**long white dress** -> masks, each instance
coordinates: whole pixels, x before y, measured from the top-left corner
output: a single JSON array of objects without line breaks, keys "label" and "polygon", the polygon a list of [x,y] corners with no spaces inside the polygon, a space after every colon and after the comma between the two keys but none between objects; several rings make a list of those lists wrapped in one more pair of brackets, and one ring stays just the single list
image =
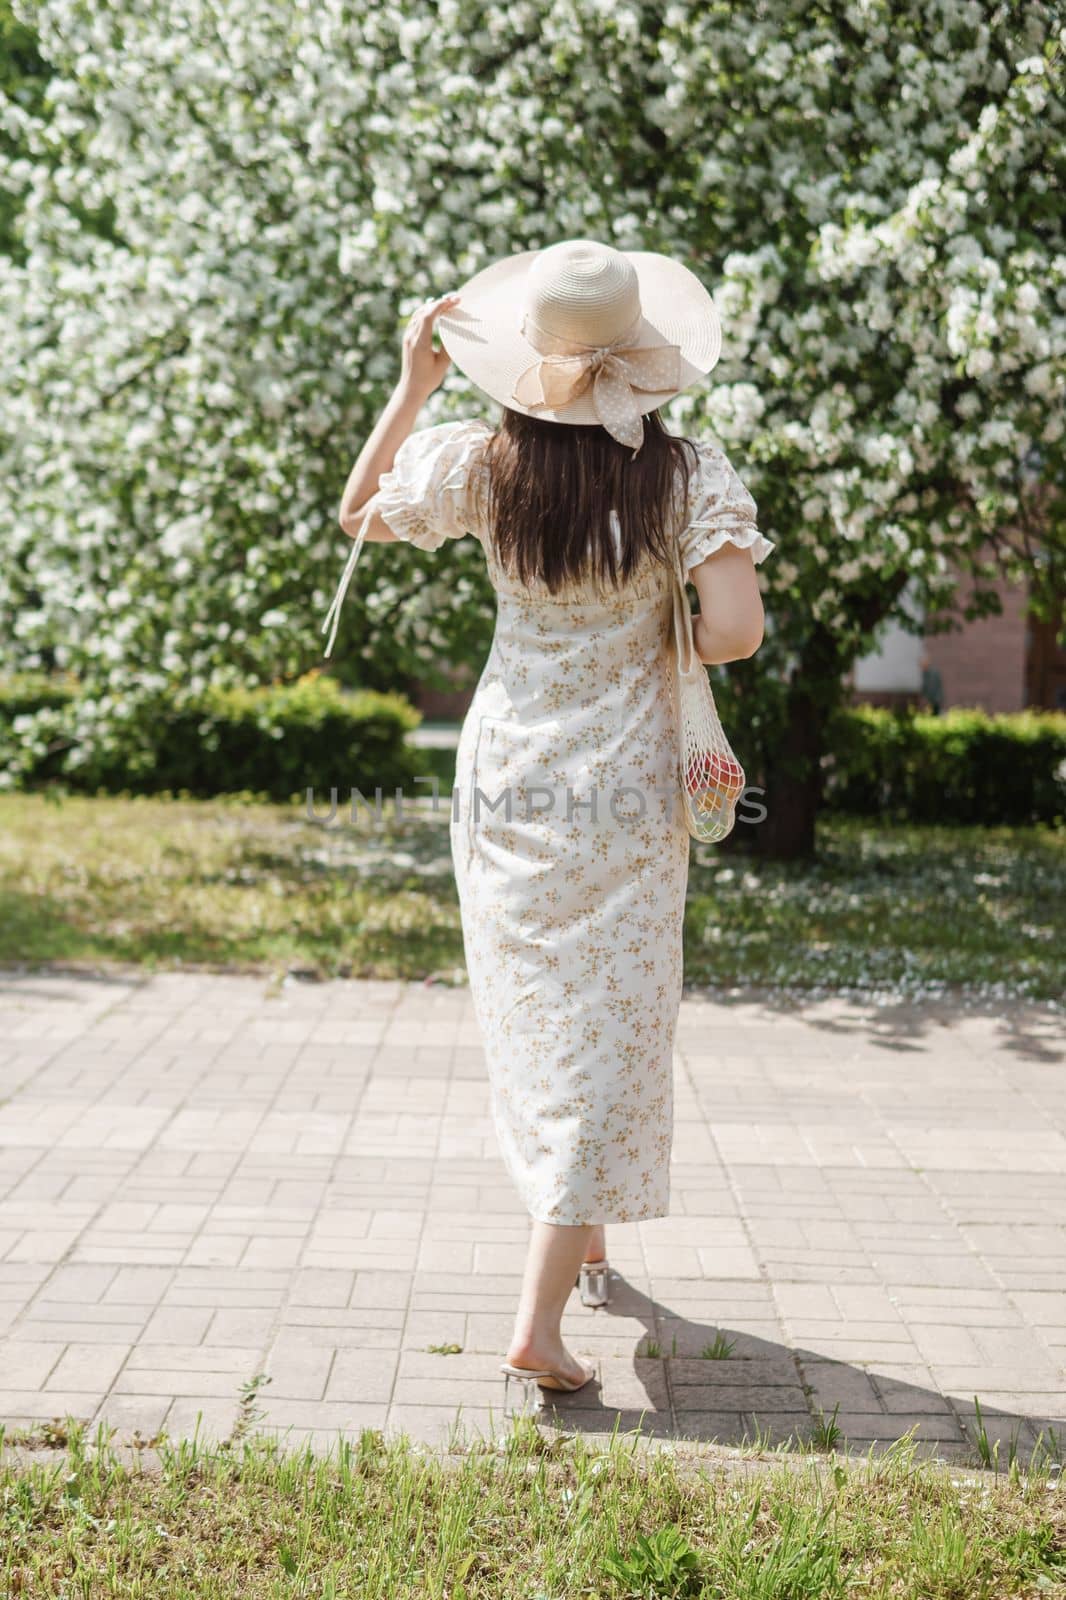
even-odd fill
[{"label": "long white dress", "polygon": [[[623,1222],[668,1215],[673,1124],[673,1050],[682,983],[682,931],[690,841],[675,799],[677,746],[670,571],[648,560],[618,592],[585,580],[553,596],[542,583],[527,588],[499,568],[481,515],[487,471],[481,456],[493,429],[479,418],[420,429],[406,439],[380,484],[375,507],[395,534],[429,551],[469,533],[482,544],[498,603],[494,639],[459,736],[450,828],[468,975],[486,1059],[493,1119],[502,1158],[530,1216],[557,1224]],[[677,531],[686,572],[730,540],[762,561],[773,547],[756,528],[756,505],[719,448],[700,440],[699,463]]]}]

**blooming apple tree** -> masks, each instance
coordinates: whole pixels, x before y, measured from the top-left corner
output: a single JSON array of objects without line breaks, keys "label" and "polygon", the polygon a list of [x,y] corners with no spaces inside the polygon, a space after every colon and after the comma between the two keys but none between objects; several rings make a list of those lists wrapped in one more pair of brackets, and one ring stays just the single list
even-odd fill
[{"label": "blooming apple tree", "polygon": [[[770,625],[764,647],[722,684],[737,747],[768,785],[766,843],[785,852],[812,846],[822,732],[848,667],[903,605],[951,610],[962,570],[977,577],[976,609],[994,605],[988,580],[998,573],[1029,580],[1039,606],[1061,585],[1066,252],[1059,195],[1063,137],[1060,10],[1042,3],[761,0],[759,6],[607,0],[401,0],[384,7],[329,0],[14,0],[52,74],[41,107],[0,95],[0,186],[20,198],[17,251],[0,260],[0,635],[3,666],[69,668],[85,683],[79,737],[103,740],[157,695],[217,682],[293,676],[321,660],[320,622],[348,548],[335,516],[346,473],[398,374],[400,336],[409,311],[501,255],[581,234],[682,257],[714,292],[724,323],[723,359],[707,381],[664,408],[675,431],[715,433],[752,489],[776,552],[761,570]],[[373,683],[485,655],[493,601],[476,546],[426,553],[391,545],[366,548],[342,619],[338,669]],[[455,370],[425,408],[424,423],[496,409]]]}]

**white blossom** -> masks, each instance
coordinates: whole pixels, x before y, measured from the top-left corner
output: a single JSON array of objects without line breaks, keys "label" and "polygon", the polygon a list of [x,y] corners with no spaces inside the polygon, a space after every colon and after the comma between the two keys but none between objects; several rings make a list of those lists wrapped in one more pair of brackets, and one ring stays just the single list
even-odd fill
[{"label": "white blossom", "polygon": [[[812,615],[851,637],[852,588],[906,564],[930,601],[951,601],[951,560],[969,561],[1024,504],[1034,470],[1051,486],[1062,481],[1066,251],[1046,175],[1059,157],[1053,22],[1041,6],[1022,19],[959,0],[934,0],[924,27],[902,34],[889,0],[849,0],[842,14],[782,0],[751,10],[668,0],[651,31],[632,3],[472,5],[462,0],[358,8],[261,0],[170,0],[167,6],[88,7],[79,0],[16,0],[52,69],[45,117],[0,94],[0,183],[22,198],[16,254],[0,258],[0,666],[59,662],[90,683],[82,725],[103,728],[160,674],[196,684],[256,681],[321,662],[321,610],[348,552],[335,515],[346,474],[399,374],[403,324],[412,307],[502,256],[578,234],[677,256],[711,290],[723,327],[721,362],[665,411],[688,434],[723,438],[780,550],[760,574],[774,631],[754,670],[780,674],[799,653]],[[404,673],[456,649],[485,649],[492,624],[474,540],[438,552],[367,550],[350,593],[352,650],[386,648]],[[427,403],[418,424],[499,411],[456,369]],[[114,216],[111,234],[85,217]]]}]

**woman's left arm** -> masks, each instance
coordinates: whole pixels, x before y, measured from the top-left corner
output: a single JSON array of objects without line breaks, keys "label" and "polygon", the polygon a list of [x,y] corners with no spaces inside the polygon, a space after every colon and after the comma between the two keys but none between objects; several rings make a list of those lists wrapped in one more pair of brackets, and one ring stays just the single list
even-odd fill
[{"label": "woman's left arm", "polygon": [[752,657],[761,644],[764,634],[764,610],[755,567],[750,550],[728,543],[689,571],[688,578],[696,587],[700,602],[700,611],[693,619],[693,641],[697,657],[705,664],[722,664]]},{"label": "woman's left arm", "polygon": [[[397,450],[410,433],[425,401],[443,381],[451,362],[446,350],[433,347],[433,331],[437,315],[458,303],[458,295],[448,295],[424,303],[413,316],[404,332],[402,372],[396,386],[352,468],[342,496],[339,513],[340,526],[349,537],[354,537],[363,519],[366,504],[376,492],[381,476],[392,468]],[[365,535],[366,541],[387,542],[397,537],[377,513],[372,514]]]}]

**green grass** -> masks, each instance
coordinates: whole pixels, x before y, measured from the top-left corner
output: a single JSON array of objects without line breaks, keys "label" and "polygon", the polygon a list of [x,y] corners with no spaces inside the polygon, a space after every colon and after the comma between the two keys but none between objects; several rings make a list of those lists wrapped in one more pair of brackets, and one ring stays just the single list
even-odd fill
[{"label": "green grass", "polygon": [[[278,805],[237,797],[212,801],[0,794],[0,960],[206,968],[302,974],[462,981],[463,945],[447,830],[448,806],[396,819],[390,802],[380,822],[363,812],[355,824],[344,813],[329,827],[306,819],[303,804]],[[1037,828],[967,829],[889,826],[831,818],[822,826],[820,856],[813,864],[764,863],[738,851],[693,844],[685,934],[687,983],[702,986],[754,985],[803,989],[884,987],[913,992],[962,985],[1037,999],[1057,997],[1066,921],[1066,833]]]},{"label": "green grass", "polygon": [[[293,1596],[372,1600],[569,1600],[573,1597],[690,1596],[714,1600],[911,1600],[985,1600],[1066,1594],[1066,1506],[1047,1462],[1001,1474],[970,1474],[917,1456],[912,1435],[864,1458],[754,1450],[718,1454],[689,1447],[647,1448],[636,1432],[599,1442],[545,1428],[521,1415],[491,1438],[454,1436],[449,1449],[431,1450],[366,1429],[317,1452],[254,1433],[213,1444],[158,1436],[131,1456],[112,1450],[106,1430],[40,1428],[23,1451],[0,1462],[0,1587],[5,1596],[83,1597],[87,1600],[275,1600]],[[34,1445],[61,1447],[35,1460]]]},{"label": "green grass", "polygon": [[388,806],[380,829],[365,814],[352,826],[344,817],[328,827],[307,820],[303,806],[265,803],[238,797],[209,801],[140,797],[129,799],[0,795],[0,960],[132,963],[155,969],[185,966],[308,975],[413,978],[463,967],[462,942],[446,825],[447,817],[394,826]]},{"label": "green grass", "polygon": [[729,1359],[735,1347],[735,1341],[730,1341],[718,1330],[713,1341],[705,1345],[701,1354],[704,1359]]},{"label": "green grass", "polygon": [[706,845],[694,845],[686,920],[686,980],[692,983],[782,985],[831,989],[873,987],[915,992],[962,985],[1038,999],[1061,997],[1061,953],[1066,935],[1066,833],[1039,827],[966,828],[890,825],[834,817],[820,824],[818,859],[812,863],[763,862],[735,852],[725,855]]}]

